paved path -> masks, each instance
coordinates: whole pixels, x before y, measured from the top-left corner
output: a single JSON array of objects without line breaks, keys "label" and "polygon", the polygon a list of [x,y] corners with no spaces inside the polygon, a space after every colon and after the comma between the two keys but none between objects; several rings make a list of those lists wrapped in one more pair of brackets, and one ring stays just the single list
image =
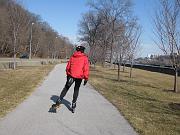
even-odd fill
[{"label": "paved path", "polygon": [[64,85],[66,80],[65,75],[65,64],[57,65],[54,69],[49,75],[40,87],[26,100],[4,118],[0,120],[0,135],[136,135],[133,129],[128,123],[120,114],[116,108],[97,92],[88,84],[85,86],[81,86],[80,93],[77,104],[76,112],[73,114],[68,110],[72,97],[73,87],[69,90],[65,98],[64,103],[60,109],[55,113],[50,113],[49,109],[51,105],[56,99]]}]

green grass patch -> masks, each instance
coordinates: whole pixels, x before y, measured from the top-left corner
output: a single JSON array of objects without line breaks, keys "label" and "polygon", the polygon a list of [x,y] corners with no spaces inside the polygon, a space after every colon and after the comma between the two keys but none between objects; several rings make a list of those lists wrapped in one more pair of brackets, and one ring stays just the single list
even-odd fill
[{"label": "green grass patch", "polygon": [[0,105],[1,109],[0,110],[0,117],[2,117],[4,116],[13,109],[20,103],[30,95],[35,89],[43,80],[46,75],[51,71],[54,66],[52,65],[45,65],[47,66],[33,67],[23,67],[19,68],[16,70],[0,70]]},{"label": "green grass patch", "polygon": [[[146,71],[138,69],[133,69],[133,78],[129,78],[129,70],[127,67],[125,72],[121,72],[120,75],[121,80],[117,81],[117,69],[102,68],[97,66],[96,69],[91,68],[90,77],[90,82],[98,92],[108,99],[111,103],[115,105],[118,109],[125,117],[138,133],[144,135],[180,135],[180,94],[172,92],[173,86],[173,76],[168,75],[164,74]],[[179,89],[180,87],[180,83],[178,83]]]}]

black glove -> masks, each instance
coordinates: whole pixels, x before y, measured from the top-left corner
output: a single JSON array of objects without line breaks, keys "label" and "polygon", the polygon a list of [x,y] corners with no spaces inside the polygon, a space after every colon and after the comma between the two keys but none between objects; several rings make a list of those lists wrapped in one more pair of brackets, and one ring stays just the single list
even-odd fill
[{"label": "black glove", "polygon": [[86,85],[88,80],[84,80],[84,87]]}]

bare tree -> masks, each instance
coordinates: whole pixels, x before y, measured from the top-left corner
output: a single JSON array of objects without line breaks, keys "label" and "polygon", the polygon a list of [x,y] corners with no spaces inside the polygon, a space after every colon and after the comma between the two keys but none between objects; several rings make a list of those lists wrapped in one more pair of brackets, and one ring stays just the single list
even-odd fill
[{"label": "bare tree", "polygon": [[[120,80],[120,72],[122,63],[126,64],[123,62],[129,61],[131,64],[130,77],[132,74],[132,69],[133,61],[137,51],[139,50],[138,46],[139,44],[139,40],[141,32],[140,26],[138,23],[136,18],[130,15],[129,16],[129,17],[124,20],[120,21],[117,23],[116,24],[116,29],[118,30],[116,34],[115,45],[116,45],[113,52],[114,52],[114,56],[118,65],[118,80]],[[124,65],[123,69],[124,71],[124,67],[125,67]]]},{"label": "bare tree", "polygon": [[125,25],[122,25],[121,29],[119,30],[121,31],[119,36],[118,34],[116,37],[116,45],[114,49],[115,49],[114,53],[115,53],[116,62],[118,65],[118,80],[119,82],[120,78],[121,65],[123,61],[123,60],[125,57],[127,53],[129,46],[127,45],[130,45],[126,43],[128,43],[128,39],[125,34],[125,29],[126,31]]},{"label": "bare tree", "polygon": [[93,1],[93,0],[88,3],[88,4],[90,8],[90,11],[85,14],[82,19],[80,23],[80,29],[81,41],[85,41],[89,44],[90,50],[89,54],[90,60],[101,62],[103,66],[105,65],[105,61],[109,61],[112,64],[115,47],[115,40],[116,36],[118,33],[119,29],[118,25],[117,25],[119,21],[126,20],[127,17],[130,12],[131,4],[130,0],[97,0]]},{"label": "bare tree", "polygon": [[[32,49],[32,55],[35,57],[41,57],[45,58],[49,57],[58,58],[64,58],[70,56],[73,46],[68,40],[68,38],[64,39],[64,37],[63,36],[59,36],[57,32],[50,27],[47,23],[42,21],[41,17],[32,13],[31,13],[25,9],[22,5],[15,0],[0,0],[0,56],[6,56],[10,57],[14,56],[14,70],[16,67],[16,57],[17,57],[30,54],[30,48]],[[32,21],[34,24],[32,29],[31,25],[32,26]],[[30,47],[30,43],[28,42],[31,42],[31,47]],[[31,34],[33,38],[31,39]]]},{"label": "bare tree", "polygon": [[131,79],[132,75],[132,71],[134,62],[134,60],[136,56],[140,50],[140,41],[141,31],[141,27],[138,25],[137,20],[135,20],[131,22],[129,26],[130,31],[129,29],[128,40],[128,45],[129,43],[128,48],[129,46],[128,51],[128,53],[127,54],[129,58],[130,66],[131,64],[130,69],[130,73],[129,75]]},{"label": "bare tree", "polygon": [[7,17],[8,19],[7,12],[7,11],[4,5],[5,4],[1,5],[0,6],[0,55],[6,55],[10,50],[10,37],[8,33],[9,31],[9,26],[7,22]]},{"label": "bare tree", "polygon": [[175,72],[174,77],[174,91],[176,92],[180,92],[177,87],[178,71],[178,70],[180,67],[180,25],[180,11],[179,0],[161,0],[160,3],[160,7],[157,11],[155,15],[154,21],[155,27],[155,34],[157,38],[155,41],[157,42],[155,42],[164,53],[165,54],[170,56],[171,57],[171,61],[172,67],[173,67]]},{"label": "bare tree", "polygon": [[96,1],[91,1],[89,2],[89,6],[102,15],[104,20],[103,23],[103,24],[108,30],[109,31],[105,34],[108,34],[107,38],[109,38],[109,34],[111,36],[111,40],[109,45],[108,47],[106,43],[106,46],[106,51],[106,55],[110,56],[109,57],[109,60],[111,64],[112,62],[113,51],[114,43],[116,36],[115,34],[117,29],[116,28],[116,22],[123,19],[128,13],[130,9],[131,5],[131,1],[129,0],[98,0]]},{"label": "bare tree", "polygon": [[8,4],[8,12],[9,18],[12,34],[13,47],[14,59],[14,69],[16,69],[16,60],[17,50],[18,37],[20,32],[23,27],[27,27],[27,26],[29,22],[28,17],[27,19],[27,15],[24,11],[23,13],[23,7],[18,4],[16,4],[16,1],[9,1]]},{"label": "bare tree", "polygon": [[84,41],[88,43],[90,51],[89,49],[89,57],[92,63],[93,62],[95,65],[94,61],[96,58],[96,52],[97,42],[98,34],[100,29],[99,28],[101,24],[102,19],[100,15],[92,11],[89,11],[89,12],[83,15],[83,18],[79,25],[79,33],[81,37],[80,38],[81,41]]}]

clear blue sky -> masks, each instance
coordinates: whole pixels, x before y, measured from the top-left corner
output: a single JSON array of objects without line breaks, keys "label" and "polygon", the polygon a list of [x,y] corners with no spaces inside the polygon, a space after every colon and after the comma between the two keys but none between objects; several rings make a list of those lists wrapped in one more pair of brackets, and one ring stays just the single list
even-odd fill
[{"label": "clear blue sky", "polygon": [[[23,4],[29,11],[34,13],[40,15],[42,19],[43,20],[49,23],[52,28],[54,29],[60,34],[67,37],[73,42],[77,42],[76,37],[78,33],[78,25],[79,21],[81,18],[82,13],[84,13],[89,9],[86,5],[87,0],[23,0]],[[142,26],[143,31],[141,39],[142,47],[141,56],[146,56],[149,54],[156,54],[160,53],[160,50],[154,44],[152,40],[153,39],[152,26],[152,19],[153,10],[155,7],[157,0],[132,0],[134,4],[134,14],[139,18],[139,22]]]}]

